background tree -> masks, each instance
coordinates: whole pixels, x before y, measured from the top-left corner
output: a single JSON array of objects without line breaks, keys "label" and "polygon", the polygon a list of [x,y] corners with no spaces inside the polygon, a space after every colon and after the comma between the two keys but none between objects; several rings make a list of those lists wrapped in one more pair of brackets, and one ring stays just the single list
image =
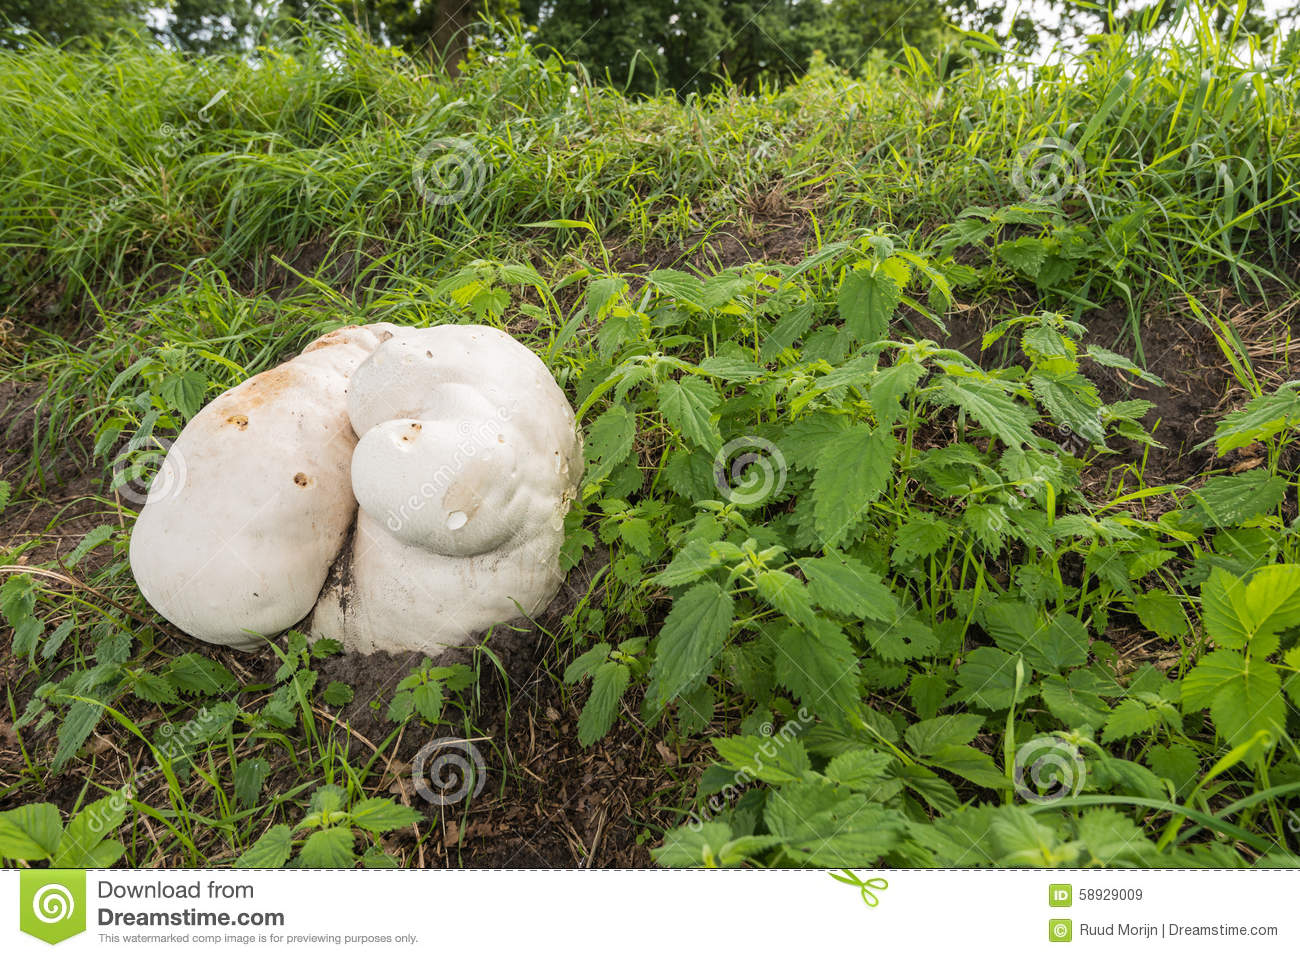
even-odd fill
[{"label": "background tree", "polygon": [[34,34],[55,45],[82,39],[101,38],[115,32],[146,32],[146,14],[152,5],[146,0],[0,0],[0,46],[22,48],[31,42]]}]

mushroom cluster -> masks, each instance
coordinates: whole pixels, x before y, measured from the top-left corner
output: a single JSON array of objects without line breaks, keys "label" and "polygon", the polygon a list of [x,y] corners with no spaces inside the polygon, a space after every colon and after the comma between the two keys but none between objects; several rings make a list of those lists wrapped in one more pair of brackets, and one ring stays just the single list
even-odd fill
[{"label": "mushroom cluster", "polygon": [[433,655],[498,623],[538,613],[552,600],[562,581],[558,560],[567,510],[582,472],[582,454],[572,409],[541,359],[499,329],[476,325],[409,328],[379,323],[341,328],[313,342],[300,355],[221,394],[190,421],[170,448],[131,535],[130,562],[137,583],[148,602],[171,623],[203,641],[249,650],[266,637],[297,625],[315,638],[329,636],[357,652],[414,650]]}]

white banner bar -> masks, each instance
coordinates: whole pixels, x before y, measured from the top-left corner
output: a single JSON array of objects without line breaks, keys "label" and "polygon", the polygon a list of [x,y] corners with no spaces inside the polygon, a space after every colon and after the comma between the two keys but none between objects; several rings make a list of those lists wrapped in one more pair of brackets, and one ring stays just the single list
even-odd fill
[{"label": "white banner bar", "polygon": [[850,874],[821,871],[555,871],[179,871],[6,872],[2,875],[11,916],[4,955],[44,954],[44,939],[59,938],[59,955],[330,953],[343,948],[350,954],[451,953],[678,956],[745,947],[760,955],[810,954],[821,948],[853,949],[852,955],[894,946],[927,954],[1026,954],[1049,945],[1070,946],[1059,954],[1227,954],[1238,946],[1258,954],[1296,954],[1300,941],[1300,871],[858,871]]}]

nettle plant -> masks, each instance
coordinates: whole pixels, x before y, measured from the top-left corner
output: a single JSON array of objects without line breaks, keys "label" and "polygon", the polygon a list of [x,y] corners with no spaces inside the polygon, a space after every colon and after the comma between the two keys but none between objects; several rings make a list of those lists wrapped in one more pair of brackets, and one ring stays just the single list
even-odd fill
[{"label": "nettle plant", "polygon": [[[708,728],[719,706],[742,713],[739,736],[713,740],[721,761],[706,773],[688,823],[670,832],[655,857],[663,864],[798,864],[836,867],[879,858],[895,864],[1238,864],[1264,856],[1289,862],[1284,801],[1300,792],[1294,732],[1295,703],[1300,567],[1278,564],[1290,530],[1278,515],[1287,481],[1265,469],[1214,478],[1199,489],[1142,488],[1101,503],[1080,488],[1090,460],[1154,443],[1140,421],[1152,405],[1139,399],[1106,404],[1086,372],[1090,362],[1152,379],[1118,353],[1078,344],[1084,329],[1055,314],[1010,317],[987,334],[984,347],[1015,342],[1011,365],[990,369],[925,339],[896,337],[912,317],[936,317],[969,272],[880,235],[831,247],[797,267],[748,266],[705,279],[670,270],[653,270],[637,290],[622,275],[589,276],[576,319],[593,331],[588,345],[571,354],[588,439],[581,502],[570,518],[566,558],[573,565],[599,538],[610,550],[602,607],[580,606],[569,623],[574,635],[632,634],[625,643],[595,642],[569,667],[565,681],[593,683],[578,729],[584,743],[603,736],[632,689],[649,721],[671,712],[684,735]],[[1175,657],[1173,668],[1129,664],[1106,637],[1112,626],[1151,631]],[[1160,493],[1178,504],[1158,516],[1138,507]],[[769,733],[805,714],[813,718],[777,743]],[[1272,843],[1244,830],[1261,821]]]}]

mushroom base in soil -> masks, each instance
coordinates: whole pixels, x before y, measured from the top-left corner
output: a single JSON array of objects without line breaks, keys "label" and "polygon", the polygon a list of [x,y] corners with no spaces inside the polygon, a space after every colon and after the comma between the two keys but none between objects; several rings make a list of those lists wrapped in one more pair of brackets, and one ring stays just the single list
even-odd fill
[{"label": "mushroom base in soil", "polygon": [[351,651],[418,651],[433,655],[499,623],[537,614],[547,606],[563,582],[558,563],[565,518],[583,468],[573,410],[541,359],[503,331],[475,325],[410,328],[382,323],[341,328],[311,343],[300,355],[223,393],[192,418],[169,450],[132,533],[129,562],[145,599],[167,620],[197,639],[246,650],[291,627],[340,640]]}]

